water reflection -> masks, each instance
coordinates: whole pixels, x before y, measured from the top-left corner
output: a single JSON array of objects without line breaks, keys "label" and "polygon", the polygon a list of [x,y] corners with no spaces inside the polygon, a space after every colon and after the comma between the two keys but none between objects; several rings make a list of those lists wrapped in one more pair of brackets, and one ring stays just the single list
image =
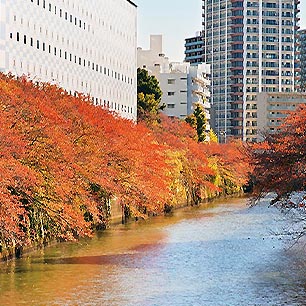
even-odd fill
[{"label": "water reflection", "polygon": [[94,239],[76,244],[63,244],[36,253],[21,260],[0,266],[0,305],[143,305],[185,305],[225,306],[238,305],[306,305],[306,268],[302,252],[295,247],[290,249],[282,237],[273,233],[281,232],[285,222],[277,211],[263,207],[247,208],[245,200],[239,199],[208,206],[204,209],[189,209],[177,212],[173,217],[160,218],[116,228],[101,234]]}]

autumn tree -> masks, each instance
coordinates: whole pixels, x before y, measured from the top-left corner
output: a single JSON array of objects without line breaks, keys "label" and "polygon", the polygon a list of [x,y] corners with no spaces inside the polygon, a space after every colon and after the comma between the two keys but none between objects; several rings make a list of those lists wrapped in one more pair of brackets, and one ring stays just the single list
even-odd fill
[{"label": "autumn tree", "polygon": [[[170,175],[173,183],[171,184],[173,197],[171,202],[174,206],[183,204],[181,202],[186,202],[190,205],[198,205],[206,196],[207,190],[216,191],[217,189],[210,181],[210,177],[214,172],[209,166],[207,156],[199,143],[195,141],[196,137],[196,131],[187,123],[176,118],[170,118],[162,115],[161,125],[154,130],[157,140],[168,147],[168,162],[171,166],[170,171]],[[180,198],[183,194],[184,199]]]},{"label": "autumn tree", "polygon": [[[62,89],[46,83],[34,84],[25,78],[16,78],[0,74],[0,252],[4,254],[31,244],[42,245],[54,240],[75,240],[93,234],[93,230],[107,227],[111,212],[112,205],[120,205],[125,215],[145,218],[150,215],[161,214],[166,206],[179,206],[187,202],[191,205],[199,204],[209,194],[217,195],[224,186],[212,179],[217,175],[228,178],[238,187],[243,181],[243,170],[248,168],[241,162],[234,159],[237,155],[236,146],[213,146],[195,141],[197,132],[185,122],[178,119],[171,119],[159,113],[159,121],[152,125],[142,122],[137,124],[91,104],[90,97],[79,95],[73,98]],[[150,95],[146,93],[148,100]]]},{"label": "autumn tree", "polygon": [[306,188],[306,128],[306,105],[304,104],[299,106],[297,110],[288,116],[276,132],[272,134],[266,134],[264,139],[261,143],[255,144],[250,147],[250,152],[252,163],[254,167],[255,187],[255,193],[259,198],[268,192],[275,192],[277,196],[276,200],[286,199],[295,191],[304,191]]},{"label": "autumn tree", "polygon": [[[130,121],[116,116],[98,107],[91,105],[89,97],[72,97],[61,89],[49,84],[33,84],[25,78],[16,79],[0,75],[0,121],[1,125],[0,138],[0,168],[1,172],[0,193],[0,250],[30,243],[43,244],[51,240],[72,240],[91,235],[93,228],[104,228],[108,221],[110,205],[117,204],[128,208],[133,215],[145,216],[151,213],[156,214],[162,212],[164,203],[168,200],[169,195],[167,169],[163,147],[157,144],[153,136],[147,128],[141,124],[137,125]],[[10,214],[6,215],[7,210]]]},{"label": "autumn tree", "polygon": [[245,152],[245,149],[243,143],[239,141],[231,142],[224,144],[220,144],[216,142],[210,142],[203,146],[203,150],[204,150],[208,158],[210,167],[214,170],[214,175],[210,176],[211,183],[212,183],[219,188],[219,194],[223,195],[227,195],[239,193],[243,193],[243,186],[248,183],[249,175],[252,170],[250,166],[249,157]]}]

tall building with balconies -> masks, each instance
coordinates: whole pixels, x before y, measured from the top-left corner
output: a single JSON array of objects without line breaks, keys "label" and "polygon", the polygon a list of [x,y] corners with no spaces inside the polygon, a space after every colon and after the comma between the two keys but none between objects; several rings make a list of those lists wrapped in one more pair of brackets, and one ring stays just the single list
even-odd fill
[{"label": "tall building with balconies", "polygon": [[300,51],[300,57],[301,73],[301,77],[300,81],[301,85],[301,90],[302,92],[306,92],[306,29],[304,29],[299,31],[299,35]]},{"label": "tall building with balconies", "polygon": [[300,0],[252,0],[248,1],[238,0],[202,0],[203,18],[204,60],[211,65],[211,75],[212,81],[211,100],[214,112],[214,128],[220,139],[226,141],[227,137],[239,138],[245,141],[257,141],[257,93],[266,92],[293,92],[299,90],[299,78],[300,72],[298,55],[299,51],[297,40],[299,6]]},{"label": "tall building with balconies", "polygon": [[185,41],[185,62],[189,62],[191,65],[195,65],[200,64],[204,62],[203,50],[204,44],[203,38],[201,32],[197,32],[195,36],[194,37],[186,38]]}]

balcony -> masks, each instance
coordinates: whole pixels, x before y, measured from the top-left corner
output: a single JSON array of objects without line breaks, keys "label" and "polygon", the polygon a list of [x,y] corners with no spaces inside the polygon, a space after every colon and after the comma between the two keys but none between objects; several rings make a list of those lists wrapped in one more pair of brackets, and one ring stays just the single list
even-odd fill
[{"label": "balcony", "polygon": [[186,42],[185,44],[185,48],[187,46],[191,46],[204,45],[204,42],[200,40],[201,41],[190,42]]},{"label": "balcony", "polygon": [[204,98],[210,97],[211,94],[209,90],[208,89],[205,89],[201,90],[193,90],[192,93],[194,95],[200,96]]},{"label": "balcony", "polygon": [[295,106],[291,105],[278,105],[280,106],[275,105],[271,105],[267,107],[267,110],[270,111],[293,111],[297,108]]},{"label": "balcony", "polygon": [[267,118],[280,119],[281,119],[285,118],[289,115],[284,113],[280,113],[278,114],[269,114],[268,113]]},{"label": "balcony", "polygon": [[211,81],[208,79],[200,78],[196,77],[192,79],[194,83],[194,88],[195,90],[199,89],[199,85],[204,88],[211,85]]}]

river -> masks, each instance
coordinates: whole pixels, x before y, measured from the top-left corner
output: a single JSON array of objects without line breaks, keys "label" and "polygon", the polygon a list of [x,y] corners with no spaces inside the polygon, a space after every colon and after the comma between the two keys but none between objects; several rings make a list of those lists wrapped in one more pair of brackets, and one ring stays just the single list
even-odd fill
[{"label": "river", "polygon": [[262,205],[252,208],[247,208],[246,199],[232,199],[220,201],[198,208],[189,208],[176,211],[172,217],[158,217],[145,221],[115,227],[98,235],[93,239],[75,243],[64,243],[32,253],[19,260],[0,264],[0,305],[74,305],[139,306],[191,306],[278,305],[306,305],[306,264],[301,249],[294,246],[281,233],[288,223],[277,210]]}]

